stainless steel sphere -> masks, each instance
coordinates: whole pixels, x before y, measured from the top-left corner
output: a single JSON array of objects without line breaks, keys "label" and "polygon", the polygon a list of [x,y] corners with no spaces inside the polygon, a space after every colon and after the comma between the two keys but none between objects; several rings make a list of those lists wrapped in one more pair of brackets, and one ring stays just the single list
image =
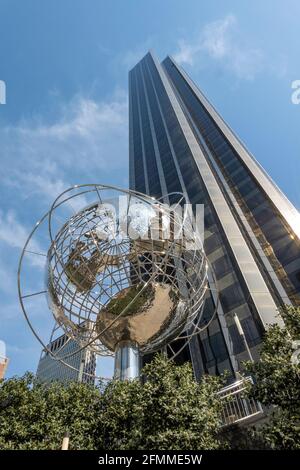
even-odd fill
[{"label": "stainless steel sphere", "polygon": [[56,320],[70,337],[76,338],[81,345],[88,346],[98,353],[103,354],[114,352],[120,342],[129,341],[137,344],[141,353],[152,352],[161,348],[187,329],[201,313],[207,286],[207,264],[199,235],[194,231],[184,208],[179,204],[174,208],[141,194],[95,184],[88,192],[94,192],[95,201],[64,221],[57,232],[53,234],[52,219],[53,211],[67,201],[57,200],[50,211],[49,224],[51,243],[47,257],[47,287],[50,306]]}]

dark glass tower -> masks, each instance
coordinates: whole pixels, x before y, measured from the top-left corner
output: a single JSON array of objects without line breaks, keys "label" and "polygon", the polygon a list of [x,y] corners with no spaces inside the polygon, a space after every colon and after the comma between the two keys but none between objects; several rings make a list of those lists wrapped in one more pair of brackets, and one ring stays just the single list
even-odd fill
[{"label": "dark glass tower", "polygon": [[[283,304],[300,305],[300,215],[188,76],[169,56],[160,64],[152,53],[148,53],[129,73],[130,105],[130,188],[172,202],[167,195],[173,192],[183,192],[192,204],[204,204],[205,210],[204,248],[216,276],[219,295],[219,303],[212,279],[210,283],[211,291],[205,307],[204,322],[209,322],[209,326],[189,343],[180,355],[179,360],[191,360],[197,377],[206,372],[217,375],[227,368],[234,375],[242,360],[248,359],[244,344],[238,332],[233,316],[238,315],[253,357],[257,358],[262,335],[268,324],[281,321],[276,310]],[[211,319],[217,303],[217,314]]]}]

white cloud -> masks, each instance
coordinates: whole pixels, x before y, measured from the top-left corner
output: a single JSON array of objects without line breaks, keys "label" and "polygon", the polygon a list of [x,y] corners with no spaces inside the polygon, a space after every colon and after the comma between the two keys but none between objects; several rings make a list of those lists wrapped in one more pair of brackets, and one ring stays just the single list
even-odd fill
[{"label": "white cloud", "polygon": [[207,24],[194,40],[182,39],[178,41],[178,48],[174,55],[174,59],[180,64],[187,64],[191,66],[201,65],[209,59],[214,61],[223,66],[241,79],[253,79],[262,67],[263,55],[259,49],[244,45],[237,28],[237,18],[232,15],[228,15],[224,18]]},{"label": "white cloud", "polygon": [[84,182],[99,182],[103,173],[122,168],[126,171],[128,155],[127,147],[128,119],[127,95],[119,90],[110,101],[98,102],[78,96],[66,105],[62,106],[61,112],[54,123],[45,123],[36,119],[24,121],[14,126],[7,126],[0,130],[0,137],[3,157],[1,166],[2,184],[21,191],[20,197],[29,197],[39,195],[43,196],[47,202],[51,201],[64,189],[74,184]]},{"label": "white cloud", "polygon": [[229,34],[233,27],[236,23],[236,18],[232,15],[227,15],[224,19],[213,22],[208,24],[204,27],[203,34],[203,41],[202,45],[203,49],[207,51],[213,58],[218,59],[223,58],[230,53],[232,49],[232,45],[229,39]]},{"label": "white cloud", "polygon": [[13,248],[23,248],[28,234],[25,228],[21,223],[16,220],[15,214],[11,211],[5,214],[0,210],[0,241],[4,242]]},{"label": "white cloud", "polygon": [[16,280],[11,271],[5,263],[1,260],[0,263],[0,291],[12,294],[10,293],[15,293]]},{"label": "white cloud", "polygon": [[124,112],[126,109],[125,95],[122,101],[117,100],[107,103],[98,103],[90,99],[85,99],[81,97],[77,97],[64,111],[64,116],[56,123],[52,125],[48,125],[40,126],[33,130],[29,129],[23,129],[23,132],[32,135],[32,131],[42,137],[53,137],[59,140],[64,140],[72,137],[89,138],[95,140],[98,134],[102,134],[108,130],[117,129],[120,125],[124,123]]},{"label": "white cloud", "polygon": [[[0,245],[2,249],[4,245],[10,248],[19,250],[18,253],[22,250],[30,232],[30,229],[26,228],[16,217],[13,211],[9,210],[6,214],[0,211]],[[43,253],[44,251],[40,245],[36,240],[32,239],[27,247],[28,249],[37,253]],[[45,264],[45,258],[37,255],[32,257],[31,258],[31,264],[40,268],[43,268]],[[3,261],[0,266],[0,271],[9,273],[8,272]],[[7,284],[9,281],[7,279]]]}]

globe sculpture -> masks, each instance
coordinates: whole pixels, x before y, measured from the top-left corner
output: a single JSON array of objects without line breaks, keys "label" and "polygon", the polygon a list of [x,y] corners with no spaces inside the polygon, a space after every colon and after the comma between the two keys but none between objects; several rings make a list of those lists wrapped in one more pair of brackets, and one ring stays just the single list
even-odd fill
[{"label": "globe sculpture", "polygon": [[[136,378],[139,374],[140,356],[160,350],[177,339],[184,332],[196,332],[195,327],[201,317],[207,286],[207,275],[208,267],[199,234],[194,230],[188,213],[185,209],[183,195],[177,195],[178,203],[171,206],[139,193],[101,185],[87,185],[68,189],[55,200],[50,210],[42,220],[48,222],[49,238],[46,266],[46,288],[49,306],[56,321],[68,336],[76,340],[81,348],[89,348],[101,355],[115,354],[115,377],[121,379]],[[68,204],[76,198],[82,206],[75,214],[69,215]],[[87,194],[96,199],[85,207],[83,198]],[[54,225],[55,214],[58,208],[61,214]],[[21,305],[24,310],[22,291],[19,284]]]}]

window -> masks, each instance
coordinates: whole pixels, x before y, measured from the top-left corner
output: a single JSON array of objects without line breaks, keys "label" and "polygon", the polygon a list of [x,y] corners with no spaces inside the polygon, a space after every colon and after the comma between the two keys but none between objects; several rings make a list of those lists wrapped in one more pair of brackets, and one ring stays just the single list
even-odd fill
[{"label": "window", "polygon": [[245,303],[245,299],[243,295],[242,291],[240,287],[237,283],[235,283],[222,290],[220,293],[220,298],[223,308],[224,312],[227,312],[231,310],[241,304]]},{"label": "window", "polygon": [[228,256],[224,255],[212,263],[213,268],[217,279],[219,279],[231,271],[232,271],[232,266],[229,260]]}]

